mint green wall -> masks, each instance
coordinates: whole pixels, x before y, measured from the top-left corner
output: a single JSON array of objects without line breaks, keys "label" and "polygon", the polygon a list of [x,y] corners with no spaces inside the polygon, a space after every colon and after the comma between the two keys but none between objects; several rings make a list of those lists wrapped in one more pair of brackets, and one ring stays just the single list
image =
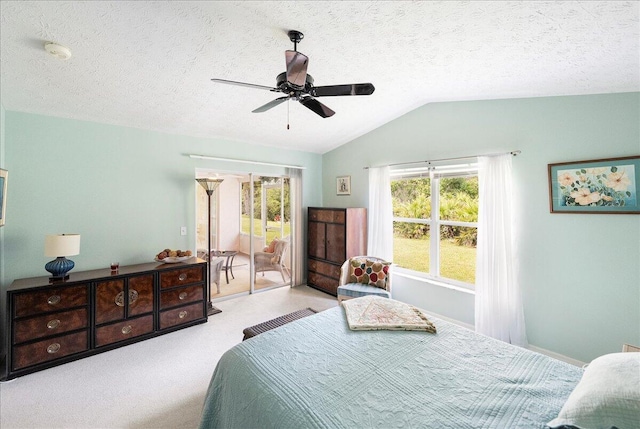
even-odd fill
[{"label": "mint green wall", "polygon": [[[5,155],[4,157],[5,145],[5,110],[0,101],[0,168],[6,169],[4,163]],[[4,281],[5,272],[4,267],[4,227],[0,227],[0,285],[2,285]],[[0,328],[2,327],[2,322],[4,319],[3,317],[0,321]],[[0,307],[2,304],[3,300],[0,298]],[[0,310],[0,315],[2,315],[4,311]],[[1,329],[0,332],[4,332]]]},{"label": "mint green wall", "polygon": [[[70,232],[82,234],[80,255],[71,258],[76,264],[75,271],[107,267],[112,260],[124,265],[151,261],[161,248],[195,249],[195,169],[199,167],[228,171],[276,174],[284,172],[281,168],[192,159],[186,154],[196,154],[306,166],[303,172],[303,206],[320,205],[322,189],[311,184],[321,182],[321,155],[228,141],[167,134],[138,129],[8,111],[6,115],[6,168],[10,170],[10,217],[4,229],[5,267],[3,290],[16,278],[48,275],[43,266],[50,259],[43,255],[44,236],[48,234]],[[180,226],[188,226],[188,236],[180,236]]]},{"label": "mint green wall", "polygon": [[[549,214],[547,163],[636,155],[640,154],[640,93],[600,95],[441,103],[427,104],[323,156],[323,201],[325,206],[368,206],[368,172],[361,167],[401,162],[493,153],[521,149],[523,154],[513,159],[515,189],[514,200],[519,249],[520,271],[519,280],[523,289],[528,338],[531,344],[583,361],[589,361],[599,355],[620,350],[623,342],[640,344],[640,215],[607,215]],[[404,279],[398,276],[394,281],[394,296],[442,315],[473,323],[473,300],[466,294]],[[352,196],[335,196],[335,176],[352,175]]]},{"label": "mint green wall", "polygon": [[[0,364],[4,362],[6,350],[6,343],[4,335],[5,331],[6,309],[6,304],[4,290],[2,286],[5,277],[4,248],[4,233],[5,227],[0,227],[0,343]],[[5,110],[0,99],[0,168],[5,169],[5,133]],[[0,373],[4,372],[1,369]]]}]

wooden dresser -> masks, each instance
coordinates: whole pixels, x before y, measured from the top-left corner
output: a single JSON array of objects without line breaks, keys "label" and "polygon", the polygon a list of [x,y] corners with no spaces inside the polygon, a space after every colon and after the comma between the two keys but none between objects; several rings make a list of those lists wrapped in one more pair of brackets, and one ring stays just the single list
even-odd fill
[{"label": "wooden dresser", "polygon": [[349,258],[355,256],[365,255],[367,250],[367,213],[365,208],[317,208],[309,207],[308,212],[308,258],[307,262],[308,268],[307,285],[336,296],[342,264]]},{"label": "wooden dresser", "polygon": [[92,355],[207,321],[206,308],[206,262],[200,259],[193,258],[182,263],[172,264],[152,263],[121,267],[116,273],[106,269],[81,272],[71,272],[68,281],[49,283],[49,277],[21,279],[14,281],[7,291],[8,319],[8,347],[6,380]]}]

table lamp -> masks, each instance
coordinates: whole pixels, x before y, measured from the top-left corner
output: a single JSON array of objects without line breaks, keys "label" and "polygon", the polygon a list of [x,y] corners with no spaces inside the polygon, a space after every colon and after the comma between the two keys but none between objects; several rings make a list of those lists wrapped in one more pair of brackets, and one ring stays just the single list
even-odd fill
[{"label": "table lamp", "polygon": [[49,278],[50,282],[59,281],[63,281],[69,278],[68,273],[75,265],[73,261],[66,259],[66,256],[78,255],[80,248],[80,234],[59,234],[57,235],[47,235],[45,238],[45,256],[56,257],[56,259],[49,262],[45,265],[45,269],[53,275]]}]

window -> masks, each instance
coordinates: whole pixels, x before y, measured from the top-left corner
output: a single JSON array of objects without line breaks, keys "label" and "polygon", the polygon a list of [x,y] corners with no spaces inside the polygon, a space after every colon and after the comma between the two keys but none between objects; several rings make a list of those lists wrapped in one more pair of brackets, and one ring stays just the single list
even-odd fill
[{"label": "window", "polygon": [[478,207],[478,187],[477,164],[397,170],[391,171],[391,191],[393,203],[394,229],[394,260],[400,267],[419,272],[430,278],[470,288],[474,285],[475,279]]}]

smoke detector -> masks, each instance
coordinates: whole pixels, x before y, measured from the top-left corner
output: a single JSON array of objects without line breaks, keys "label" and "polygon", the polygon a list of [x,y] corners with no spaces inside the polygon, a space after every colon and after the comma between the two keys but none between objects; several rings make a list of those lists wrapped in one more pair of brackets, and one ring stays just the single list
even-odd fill
[{"label": "smoke detector", "polygon": [[68,60],[71,56],[71,52],[68,48],[58,44],[49,42],[44,45],[45,50],[50,54],[55,57],[62,60]]}]

